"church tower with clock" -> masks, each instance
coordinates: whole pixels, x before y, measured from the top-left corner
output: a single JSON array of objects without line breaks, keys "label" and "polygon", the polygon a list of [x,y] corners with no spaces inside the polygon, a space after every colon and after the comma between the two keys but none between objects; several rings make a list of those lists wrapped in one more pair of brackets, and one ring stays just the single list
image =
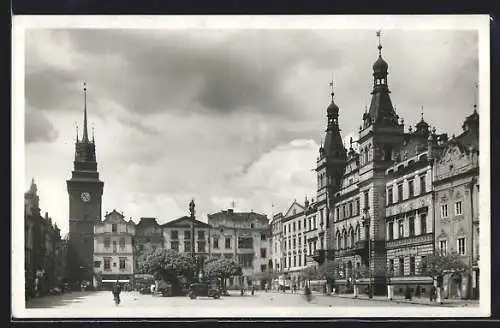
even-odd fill
[{"label": "church tower with clock", "polygon": [[101,202],[103,191],[103,182],[99,180],[99,174],[97,170],[97,166],[95,150],[95,140],[92,132],[92,140],[89,139],[87,127],[87,109],[86,102],[87,90],[85,82],[84,85],[84,111],[83,134],[79,140],[78,129],[76,135],[74,166],[72,173],[71,179],[67,180],[67,189],[69,197],[69,244],[67,264],[68,264],[68,278],[72,281],[81,281],[83,280],[92,281],[93,271],[94,231],[94,224],[101,221]]}]

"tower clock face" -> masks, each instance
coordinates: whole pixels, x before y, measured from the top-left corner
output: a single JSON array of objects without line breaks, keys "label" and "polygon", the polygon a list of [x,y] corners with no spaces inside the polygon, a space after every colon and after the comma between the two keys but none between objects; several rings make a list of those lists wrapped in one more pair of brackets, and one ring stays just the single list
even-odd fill
[{"label": "tower clock face", "polygon": [[90,193],[86,192],[82,192],[80,196],[82,200],[82,201],[86,202],[90,201],[91,198]]}]

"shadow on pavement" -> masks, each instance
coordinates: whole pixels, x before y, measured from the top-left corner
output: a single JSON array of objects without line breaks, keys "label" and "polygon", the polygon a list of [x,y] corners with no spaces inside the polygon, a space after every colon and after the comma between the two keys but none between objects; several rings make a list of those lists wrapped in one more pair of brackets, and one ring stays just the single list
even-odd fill
[{"label": "shadow on pavement", "polygon": [[49,295],[37,298],[30,299],[26,303],[26,308],[52,308],[64,306],[68,305],[72,303],[80,303],[85,298],[93,294],[93,292],[70,292],[59,295]]}]

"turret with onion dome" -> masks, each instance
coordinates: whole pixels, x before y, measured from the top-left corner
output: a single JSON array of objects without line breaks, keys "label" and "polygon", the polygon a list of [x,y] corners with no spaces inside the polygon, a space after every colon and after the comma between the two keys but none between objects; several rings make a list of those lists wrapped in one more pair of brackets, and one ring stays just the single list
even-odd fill
[{"label": "turret with onion dome", "polygon": [[429,124],[424,120],[423,113],[423,106],[422,108],[421,115],[421,119],[416,125],[415,135],[416,134],[417,134],[425,138],[427,138],[429,135]]}]

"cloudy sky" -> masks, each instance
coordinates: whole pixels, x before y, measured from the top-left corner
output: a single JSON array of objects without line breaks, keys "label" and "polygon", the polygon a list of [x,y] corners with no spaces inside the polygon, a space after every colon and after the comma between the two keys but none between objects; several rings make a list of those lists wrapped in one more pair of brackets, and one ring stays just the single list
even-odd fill
[{"label": "cloudy sky", "polygon": [[[199,219],[206,221],[206,214],[228,208],[234,200],[236,210],[252,210],[266,214],[285,210],[294,198],[302,202],[305,196],[314,197],[316,179],[313,170],[326,123],[326,108],[330,101],[329,81],[334,77],[336,102],[340,108],[340,124],[346,139],[357,132],[365,106],[369,104],[372,81],[372,65],[377,57],[377,40],[374,30],[190,30],[32,29],[26,33],[25,64],[25,189],[33,176],[38,186],[42,211],[49,213],[65,233],[68,229],[68,198],[65,181],[71,177],[77,123],[81,134],[83,121],[83,81],[87,81],[89,130],[94,126],[99,173],[104,183],[103,212],[116,209],[128,217],[154,216],[162,223],[186,214],[189,200],[195,197]],[[383,56],[389,65],[389,85],[396,110],[407,126],[417,124],[423,106],[426,121],[438,130],[454,134],[460,133],[462,121],[471,111],[476,98],[475,84],[478,78],[478,39],[476,31],[412,31],[391,30],[382,32]]]}]

